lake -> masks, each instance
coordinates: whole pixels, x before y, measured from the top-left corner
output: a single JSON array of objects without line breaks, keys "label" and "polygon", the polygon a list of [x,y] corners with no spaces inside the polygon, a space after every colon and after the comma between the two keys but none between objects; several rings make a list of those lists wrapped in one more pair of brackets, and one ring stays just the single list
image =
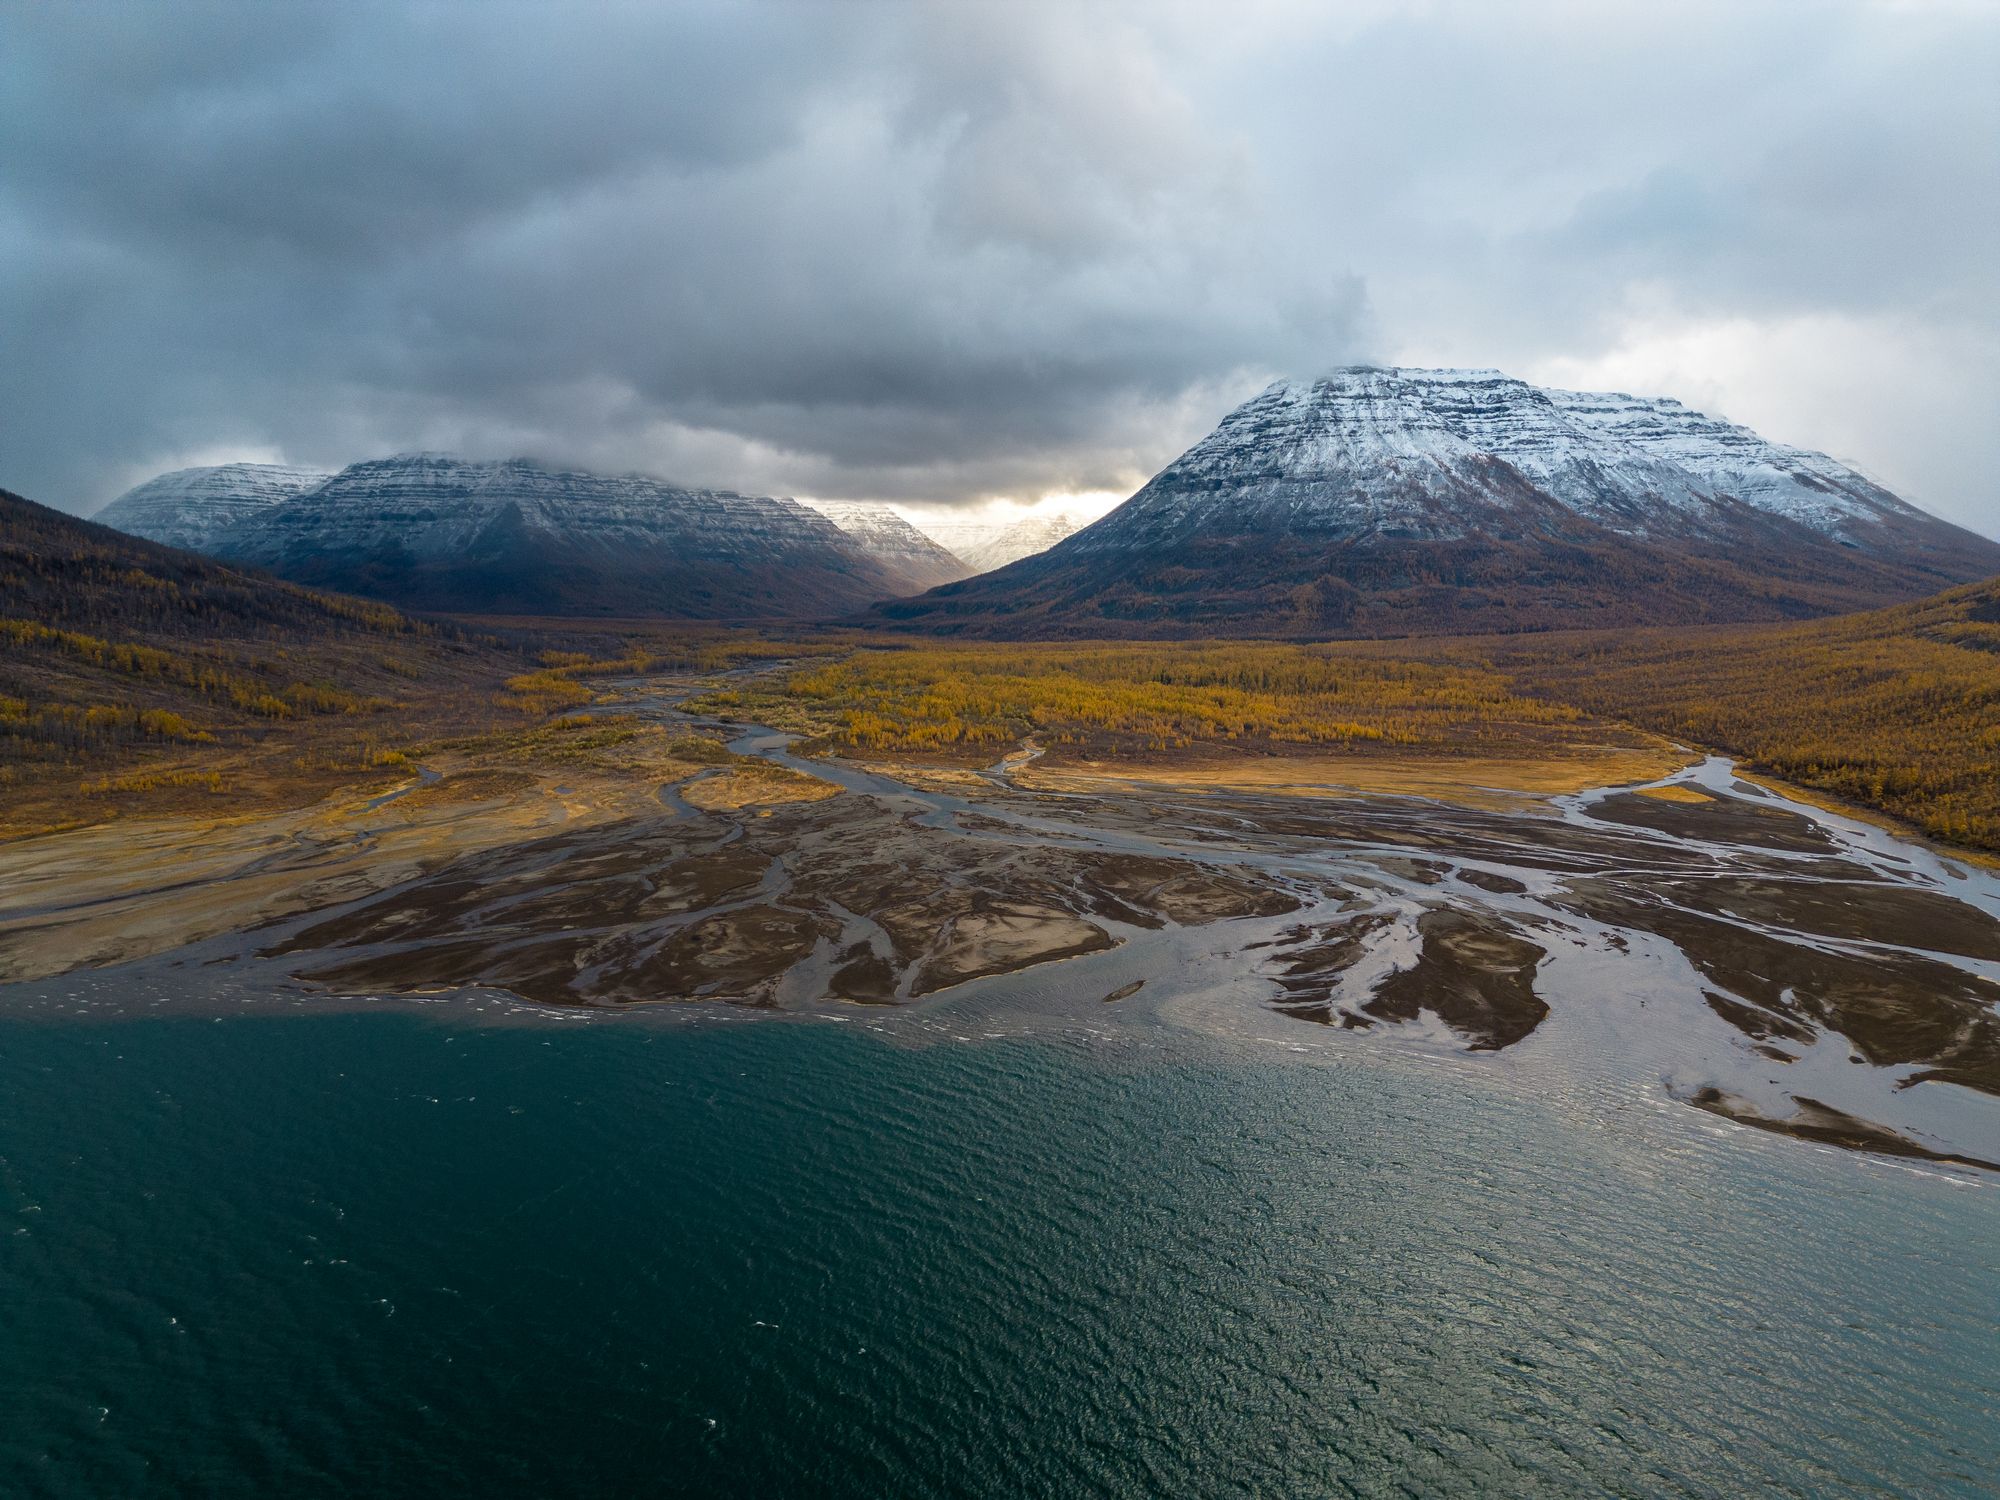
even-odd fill
[{"label": "lake", "polygon": [[[938,1016],[858,1024],[619,1017],[564,1021],[445,1004],[318,1011],[0,1021],[0,1493],[45,1495],[821,1494],[1990,1495],[2000,1463],[2000,1202],[1991,1176],[1888,1161],[1757,1133],[1606,1078],[1554,1089],[1537,1073],[1388,1049],[1294,1049],[1149,1020],[988,1036]],[[43,992],[122,980],[51,980]]]}]

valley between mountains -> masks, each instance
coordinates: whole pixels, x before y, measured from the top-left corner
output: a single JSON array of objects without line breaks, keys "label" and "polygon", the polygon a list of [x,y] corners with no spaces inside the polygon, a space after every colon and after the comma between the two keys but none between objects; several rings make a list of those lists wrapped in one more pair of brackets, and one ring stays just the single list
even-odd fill
[{"label": "valley between mountains", "polygon": [[1351,370],[1267,389],[1110,515],[1081,531],[939,539],[887,506],[774,499],[514,462],[403,454],[330,472],[241,465],[161,476],[88,522],[0,493],[0,989],[19,1010],[57,1012],[454,1002],[534,1017],[810,1015],[902,1034],[1188,1026],[1345,1065],[1402,1054],[1668,1101],[1816,1142],[1979,1171],[2000,1159],[2000,546],[1931,518],[1852,470],[1663,401],[1540,390],[1489,371]]}]

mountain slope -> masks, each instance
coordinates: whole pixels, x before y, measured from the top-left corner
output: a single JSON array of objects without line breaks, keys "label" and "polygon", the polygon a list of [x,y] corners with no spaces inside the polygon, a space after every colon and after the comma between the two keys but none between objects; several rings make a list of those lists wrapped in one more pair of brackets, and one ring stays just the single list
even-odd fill
[{"label": "mountain slope", "polygon": [[392,609],[246,573],[194,552],[146,540],[0,490],[0,615],[62,629],[88,631],[146,640],[251,640],[297,633],[402,633],[420,628]]},{"label": "mountain slope", "polygon": [[1066,515],[1029,517],[1010,526],[991,539],[969,548],[963,555],[970,565],[980,571],[991,571],[1008,564],[1046,551],[1075,532],[1076,523]]},{"label": "mountain slope", "polygon": [[908,583],[898,593],[913,594],[969,576],[974,569],[888,506],[858,502],[810,501],[801,502],[833,521],[885,569]]},{"label": "mountain slope", "polygon": [[683,618],[809,617],[842,613],[909,591],[910,584],[825,517],[793,501],[673,487],[645,477],[551,471],[521,460],[479,462],[418,453],[353,464],[313,490],[243,520],[210,543],[214,555],[302,582],[377,597],[418,609],[529,615],[657,616]]},{"label": "mountain slope", "polygon": [[1037,557],[878,611],[879,618],[939,631],[1015,636],[1383,635],[1795,618],[1882,605],[2000,570],[2000,546],[1921,512],[1829,458],[1777,445],[1669,402],[1541,390],[1495,372],[1349,369],[1312,382],[1280,382],[1244,404],[1115,512]]},{"label": "mountain slope", "polygon": [[[249,745],[288,725],[315,720],[309,749],[322,760],[369,734],[410,731],[411,719],[397,703],[420,679],[432,691],[466,680],[497,679],[505,654],[415,621],[380,603],[330,595],[238,571],[206,558],[123,534],[0,490],[0,804],[17,804],[30,793],[75,798],[79,768],[202,747]],[[66,815],[93,810],[80,801]]]},{"label": "mountain slope", "polygon": [[1907,604],[1811,623],[1630,632],[1442,643],[1393,643],[1359,649],[1396,653],[1443,653],[1503,670],[1521,689],[1745,758],[1752,768],[1854,803],[1882,809],[1938,838],[2000,851],[2000,777],[1994,770],[2000,739],[2000,577]]},{"label": "mountain slope", "polygon": [[219,466],[184,469],[161,474],[109,502],[91,518],[98,523],[146,539],[178,547],[204,551],[224,529],[322,483],[331,476],[324,470],[264,464],[235,463]]}]

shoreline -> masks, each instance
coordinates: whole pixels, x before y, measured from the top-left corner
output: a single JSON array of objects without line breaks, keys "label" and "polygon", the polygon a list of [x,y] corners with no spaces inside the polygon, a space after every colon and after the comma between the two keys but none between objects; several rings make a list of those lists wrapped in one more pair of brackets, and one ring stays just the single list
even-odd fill
[{"label": "shoreline", "polygon": [[[2000,1078],[2000,1049],[1915,1052],[1927,1007],[2000,997],[2000,883],[1885,831],[1767,792],[1745,798],[1736,765],[1713,757],[1644,781],[1480,802],[1420,794],[1083,782],[1018,751],[983,769],[900,778],[898,766],[798,757],[787,734],[681,714],[669,698],[624,698],[574,732],[622,761],[511,769],[448,754],[373,796],[345,796],[291,818],[106,828],[0,854],[70,901],[20,901],[0,915],[0,954],[21,983],[158,975],[187,964],[254,978],[284,1012],[384,1003],[342,997],[399,994],[421,1008],[479,995],[482,1010],[586,1018],[610,1010],[859,1019],[1028,1004],[1027,1015],[1063,1013],[1056,991],[1088,991],[1086,1011],[1175,1015],[1184,1024],[1325,1039],[1344,1052],[1441,1046],[1507,1061],[1568,1035],[1609,1058],[1641,1036],[1662,1071],[1704,1070],[1667,1093],[1686,1102],[1702,1086],[1742,1101],[1743,1124],[1815,1138],[1801,1100],[1924,1152],[1986,1162],[2000,1155],[2000,1110],[1990,1146],[1957,1138],[1975,1116],[1907,1083]],[[1899,997],[1890,1026],[1865,1009],[1808,1015],[1759,976],[1784,971],[1787,984]],[[1854,913],[1817,895],[1828,878],[1874,893]],[[104,853],[137,831],[149,851],[142,863]],[[1635,1002],[1657,1018],[1635,1034],[1621,1008]],[[79,951],[126,968],[75,968]]]}]

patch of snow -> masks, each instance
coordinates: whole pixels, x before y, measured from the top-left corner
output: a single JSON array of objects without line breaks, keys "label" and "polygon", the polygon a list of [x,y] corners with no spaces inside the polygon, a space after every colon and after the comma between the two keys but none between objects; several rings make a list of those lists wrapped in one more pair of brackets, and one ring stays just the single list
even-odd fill
[{"label": "patch of snow", "polygon": [[1481,530],[1560,529],[1566,515],[1633,537],[1722,537],[1743,507],[1783,518],[1850,545],[1865,545],[1882,524],[1929,520],[1863,475],[1824,455],[1780,445],[1666,399],[1546,390],[1491,369],[1421,369],[1354,366],[1311,380],[1277,382],[1239,407],[1121,508],[1119,526],[1083,537],[1084,550],[1128,545],[1135,524],[1161,542],[1194,534],[1250,508],[1272,525],[1342,538],[1371,534],[1446,539]]},{"label": "patch of snow", "polygon": [[221,532],[248,517],[318,486],[330,477],[327,471],[293,466],[251,463],[230,464],[183,469],[158,475],[106,504],[91,519],[147,540],[202,551]]}]

